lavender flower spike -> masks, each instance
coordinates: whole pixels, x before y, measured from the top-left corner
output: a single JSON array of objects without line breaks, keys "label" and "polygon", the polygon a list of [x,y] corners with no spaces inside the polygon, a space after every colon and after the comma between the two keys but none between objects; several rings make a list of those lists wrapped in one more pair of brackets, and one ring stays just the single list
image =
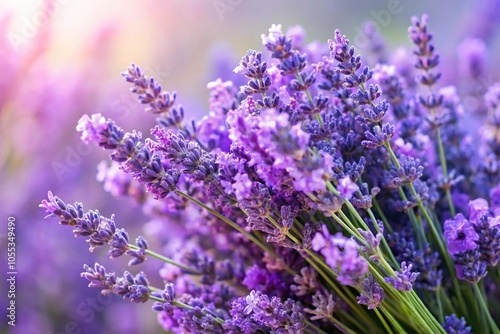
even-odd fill
[{"label": "lavender flower spike", "polygon": [[414,283],[420,273],[416,272],[411,272],[412,264],[406,265],[406,262],[403,261],[401,264],[401,273],[397,272],[396,273],[397,278],[391,277],[387,277],[383,279],[387,282],[394,286],[397,290],[404,291],[410,291],[412,288],[412,283]]}]

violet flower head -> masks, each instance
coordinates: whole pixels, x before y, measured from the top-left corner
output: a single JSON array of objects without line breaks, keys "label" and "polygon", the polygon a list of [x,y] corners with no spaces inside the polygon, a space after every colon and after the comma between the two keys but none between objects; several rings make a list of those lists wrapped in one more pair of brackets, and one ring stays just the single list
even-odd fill
[{"label": "violet flower head", "polygon": [[257,265],[253,265],[252,267],[247,270],[246,275],[242,283],[250,290],[254,290],[259,291],[266,294],[270,296],[279,296],[285,294],[289,289],[287,282],[282,278],[282,273],[278,272],[272,272],[265,268],[263,268]]},{"label": "violet flower head", "polygon": [[430,43],[433,36],[427,30],[428,15],[424,14],[420,20],[416,17],[412,17],[412,21],[413,25],[408,28],[410,38],[417,48],[413,51],[417,58],[415,68],[423,70],[426,72],[419,78],[420,83],[424,85],[431,86],[440,78],[441,74],[439,73],[431,73],[430,70],[436,67],[439,63],[439,55],[435,54],[434,46]]},{"label": "violet flower head", "polygon": [[148,286],[149,284],[143,272],[138,273],[135,277],[131,274],[125,270],[123,277],[119,277],[116,284],[113,287],[113,293],[122,296],[124,300],[129,300],[133,303],[144,303],[148,301],[150,297],[150,291]]},{"label": "violet flower head", "polygon": [[81,203],[77,202],[73,205],[67,205],[58,197],[53,195],[51,191],[48,191],[48,200],[43,200],[39,207],[44,208],[48,214],[45,218],[54,217],[60,218],[60,224],[65,225],[69,225],[73,226],[77,224],[77,219],[83,218],[83,207]]},{"label": "violet flower head", "polygon": [[468,217],[469,221],[473,223],[478,222],[481,217],[489,214],[489,207],[488,203],[485,199],[481,198],[477,198],[477,199],[470,201],[468,206],[469,210]]},{"label": "violet flower head", "polygon": [[444,226],[444,236],[447,245],[448,251],[452,256],[461,252],[475,249],[478,245],[474,242],[479,239],[478,235],[475,231],[471,223],[460,213],[453,219],[445,221]]},{"label": "violet flower head", "polygon": [[345,176],[340,180],[337,189],[339,192],[341,197],[347,199],[351,199],[355,192],[356,193],[359,189],[359,187],[353,182],[349,176]]},{"label": "violet flower head", "polygon": [[312,305],[314,309],[305,308],[304,311],[313,315],[310,319],[314,321],[324,319],[328,319],[332,317],[334,312],[338,307],[337,303],[336,303],[332,294],[326,293],[324,291],[318,290],[312,297]]},{"label": "violet flower head", "polygon": [[[346,36],[341,34],[340,30],[336,29],[334,33],[335,35],[334,39],[328,41],[330,49],[330,56],[340,62],[347,62],[351,61],[351,57],[353,57],[354,49],[349,47],[349,41]],[[350,74],[349,72],[344,74]]]},{"label": "violet flower head", "polygon": [[[289,298],[283,302],[277,297],[271,297],[258,291],[253,290],[245,297],[239,298],[232,303],[231,318],[227,321],[229,325],[233,326],[248,333],[257,332],[256,329],[279,333],[286,333],[297,334],[302,333],[305,327],[305,319],[302,313],[302,309],[300,305]],[[252,328],[255,331],[247,331]]]},{"label": "violet flower head", "polygon": [[163,290],[159,292],[153,292],[151,295],[158,298],[161,298],[165,301],[161,302],[155,301],[152,308],[156,311],[164,311],[171,312],[173,309],[173,303],[176,299],[175,288],[173,283],[166,283],[165,286],[164,290]]},{"label": "violet flower head", "polygon": [[144,71],[140,69],[137,65],[133,64],[121,75],[126,79],[126,81],[134,84],[134,86],[130,89],[132,93],[138,94],[138,99],[141,104],[148,104],[149,106],[145,111],[157,114],[165,113],[169,112],[175,103],[176,97],[176,92],[170,93],[162,90],[161,85],[152,77],[148,79],[145,75]]},{"label": "violet flower head", "polygon": [[80,276],[86,279],[90,282],[88,286],[93,288],[97,288],[102,289],[101,293],[105,295],[113,292],[113,287],[117,282],[117,280],[114,273],[107,273],[105,268],[101,265],[99,263],[95,263],[94,268],[87,266],[89,265],[84,265],[85,272],[82,272]]},{"label": "violet flower head", "polygon": [[467,325],[465,320],[464,317],[458,318],[455,314],[451,314],[453,315],[445,316],[445,322],[443,325],[443,329],[449,334],[466,334],[471,333],[471,327]]},{"label": "violet flower head", "polygon": [[496,217],[483,216],[478,221],[473,223],[474,228],[479,237],[475,244],[479,245],[477,249],[480,254],[481,261],[492,267],[496,266],[500,259],[500,216],[494,216]]},{"label": "violet flower head", "polygon": [[358,304],[366,305],[369,310],[376,308],[380,305],[385,297],[385,293],[378,283],[376,283],[374,279],[372,274],[369,274],[368,277],[363,280],[361,284],[362,291],[360,296],[356,297],[358,301]]},{"label": "violet flower head", "polygon": [[385,277],[384,280],[394,286],[397,290],[404,291],[410,291],[412,288],[412,283],[414,283],[420,273],[418,272],[411,272],[412,264],[407,265],[406,262],[401,262],[401,272],[396,272],[396,277]]},{"label": "violet flower head", "polygon": [[272,24],[271,28],[269,29],[269,33],[266,37],[265,33],[261,35],[262,43],[268,50],[272,52],[272,57],[280,59],[288,57],[290,51],[292,47],[292,43],[291,39],[283,34],[280,23],[279,25]]},{"label": "violet flower head", "polygon": [[291,289],[298,297],[313,293],[315,291],[320,287],[320,283],[318,279],[318,273],[310,267],[305,267],[300,270],[300,274],[296,274],[294,277],[295,284],[291,285]]},{"label": "violet flower head", "polygon": [[107,120],[100,114],[94,114],[90,117],[87,115],[82,116],[79,121],[76,128],[78,132],[82,132],[81,138],[84,143],[89,144],[91,141],[106,149],[116,149],[121,144],[124,139],[125,134],[123,130],[115,125],[115,123],[111,120]]},{"label": "violet flower head", "polygon": [[80,119],[76,128],[77,132],[82,132],[81,139],[85,144],[89,144],[91,142],[100,142],[101,137],[103,132],[108,129],[107,120],[100,114],[94,114],[89,117],[86,113]]},{"label": "violet flower head", "polygon": [[323,232],[317,232],[312,241],[312,249],[319,252],[325,257],[325,261],[338,275],[337,280],[344,285],[357,285],[362,279],[368,271],[368,264],[364,258],[359,254],[358,245],[354,240],[344,237],[340,232],[334,235],[330,235],[325,225],[323,225]]}]

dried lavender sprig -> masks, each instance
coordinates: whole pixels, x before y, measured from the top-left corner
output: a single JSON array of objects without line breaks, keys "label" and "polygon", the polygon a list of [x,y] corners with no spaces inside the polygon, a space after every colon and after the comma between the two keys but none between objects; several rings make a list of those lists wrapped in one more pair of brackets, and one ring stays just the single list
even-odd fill
[{"label": "dried lavender sprig", "polygon": [[117,229],[113,217],[107,218],[100,215],[98,211],[91,210],[83,215],[83,207],[81,203],[77,202],[73,205],[65,204],[58,196],[54,196],[49,190],[48,195],[48,200],[43,200],[39,207],[44,208],[48,214],[45,218],[56,217],[60,219],[60,224],[74,227],[73,233],[77,236],[88,237],[87,241],[90,245],[91,252],[97,247],[101,246],[107,243],[111,248],[108,253],[112,259],[120,256],[124,254],[132,257],[128,265],[136,265],[146,261],[146,255],[149,255],[162,261],[177,266],[187,273],[197,275],[201,274],[200,272],[150,250],[145,239],[140,236],[136,239],[135,245],[128,242],[129,238],[127,232],[123,229]]}]

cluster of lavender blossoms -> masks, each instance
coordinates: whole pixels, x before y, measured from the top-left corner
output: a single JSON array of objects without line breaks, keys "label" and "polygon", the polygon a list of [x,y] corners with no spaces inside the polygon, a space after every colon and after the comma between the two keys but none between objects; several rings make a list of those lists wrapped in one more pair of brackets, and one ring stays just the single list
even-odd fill
[{"label": "cluster of lavender blossoms", "polygon": [[[439,62],[425,16],[414,19],[408,32],[415,51],[389,64],[382,38],[372,33],[368,57],[379,60],[372,68],[337,29],[328,44],[304,43],[304,31],[296,26],[284,34],[280,25],[273,25],[261,39],[266,51],[249,50],[234,71],[248,80],[241,88],[220,79],[209,83],[209,114],[197,122],[187,120],[174,92],[167,92],[135,64],[122,74],[148,112],[158,116],[150,138],[143,139],[139,131],[128,132],[100,114],[84,115],[76,126],[84,142],[111,151],[112,166],[104,163],[99,166],[99,178],[113,195],[132,197],[156,225],[163,255],[151,250],[141,235],[132,244],[126,231],[117,226],[125,217],[104,217],[96,210],[84,211],[81,203],[70,205],[51,193],[41,206],[62,224],[72,226],[74,235],[86,238],[91,250],[108,244],[110,258],[128,256],[132,267],[151,257],[166,263],[159,274],[165,286],[151,286],[145,273],[116,275],[99,264],[84,267],[83,277],[104,294],[112,293],[138,304],[152,300],[161,327],[175,333],[498,333],[500,284],[500,148],[499,143],[500,83],[489,88],[481,110],[485,127],[476,147],[472,142],[477,137],[464,122],[466,111],[454,86],[440,87]],[[484,57],[474,53],[470,58],[474,67]]]}]

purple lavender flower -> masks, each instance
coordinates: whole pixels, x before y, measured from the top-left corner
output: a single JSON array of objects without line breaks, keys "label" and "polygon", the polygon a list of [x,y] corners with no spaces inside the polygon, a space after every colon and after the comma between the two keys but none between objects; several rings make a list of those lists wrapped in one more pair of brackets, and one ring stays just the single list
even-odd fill
[{"label": "purple lavender flower", "polygon": [[273,24],[269,30],[269,34],[267,36],[264,34],[261,35],[262,43],[268,50],[272,52],[272,57],[281,59],[287,57],[291,49],[292,45],[291,39],[284,35],[281,29],[281,25],[279,24],[277,25]]},{"label": "purple lavender flower", "polygon": [[358,304],[367,305],[369,310],[376,308],[380,305],[385,297],[384,291],[379,284],[375,282],[372,274],[369,274],[367,278],[362,281],[360,287],[362,288],[362,292],[360,296],[356,297],[358,301]]},{"label": "purple lavender flower", "polygon": [[440,78],[441,74],[439,73],[435,74],[428,71],[434,68],[439,64],[439,55],[434,53],[434,47],[430,42],[433,36],[427,30],[428,15],[424,14],[420,20],[416,17],[412,17],[412,21],[413,25],[408,28],[410,38],[417,48],[414,52],[417,57],[417,61],[415,65],[416,68],[424,70],[425,74],[420,79],[420,84],[431,86]]},{"label": "purple lavender flower", "polygon": [[116,278],[114,273],[107,273],[105,268],[101,265],[99,263],[95,263],[94,268],[89,267],[88,265],[84,265],[85,272],[81,272],[81,277],[83,277],[89,281],[89,287],[97,288],[102,289],[101,293],[106,294],[113,293],[113,287],[117,282]]},{"label": "purple lavender flower", "polygon": [[481,252],[477,249],[473,249],[456,254],[454,258],[455,262],[455,266],[456,272],[458,279],[468,281],[469,283],[476,284],[483,278],[487,275],[487,263],[481,258],[482,256]]},{"label": "purple lavender flower", "polygon": [[232,319],[228,320],[225,326],[238,328],[247,334],[249,329],[256,330],[256,329],[270,331],[278,333],[292,333],[297,334],[302,333],[305,327],[304,323],[305,319],[301,312],[302,308],[299,304],[290,299],[283,302],[277,297],[270,298],[266,295],[258,291],[253,291],[245,297],[235,300],[232,305],[231,315]]},{"label": "purple lavender flower", "polygon": [[323,225],[323,231],[316,234],[312,241],[312,249],[319,252],[325,257],[325,261],[332,269],[338,273],[338,278],[339,282],[345,285],[357,285],[359,281],[363,278],[368,271],[368,264],[364,258],[359,254],[358,245],[354,240],[344,237],[341,233],[331,236],[328,231],[325,225]]},{"label": "purple lavender flower", "polygon": [[340,180],[337,189],[339,192],[341,197],[347,199],[351,199],[351,198],[355,192],[356,193],[359,189],[359,187],[353,182],[349,176],[345,176]]},{"label": "purple lavender flower", "polygon": [[126,81],[134,84],[134,86],[130,89],[132,93],[138,94],[139,103],[150,105],[145,111],[156,114],[160,114],[169,112],[175,103],[176,96],[176,92],[170,93],[162,90],[161,85],[152,77],[148,79],[145,75],[144,71],[140,69],[137,65],[133,64],[121,75],[126,79]]},{"label": "purple lavender flower", "polygon": [[305,308],[304,311],[313,315],[310,319],[314,321],[324,319],[326,320],[332,317],[334,313],[338,306],[334,299],[332,294],[325,294],[325,291],[318,290],[312,297],[312,305],[314,309]]},{"label": "purple lavender flower", "polygon": [[[92,136],[86,136],[87,142],[94,141],[100,146],[106,149],[113,149],[114,151],[110,156],[112,160],[122,163],[120,168],[126,172],[131,174],[134,178],[145,185],[148,191],[152,193],[157,198],[163,198],[175,189],[180,176],[177,170],[164,165],[161,160],[161,156],[157,152],[164,153],[158,150],[159,144],[147,139],[145,143],[140,142],[141,134],[136,132],[126,133],[111,120],[107,120],[105,128],[100,125],[96,126],[87,117],[80,124],[86,125],[77,127],[85,133],[92,133]],[[189,172],[202,179],[207,178],[214,172],[214,161],[202,153],[201,148],[194,146],[197,151],[189,152],[184,151],[185,160],[182,160],[187,168],[183,171]],[[167,143],[172,144],[172,137],[167,133],[162,133],[158,130],[152,132],[158,137],[159,141],[164,140],[163,144]],[[181,133],[175,139],[183,143],[177,145],[172,149],[180,149],[188,144]],[[168,157],[172,158],[173,151],[170,151]]]},{"label": "purple lavender flower", "polygon": [[166,283],[165,286],[164,290],[160,292],[154,292],[153,291],[152,296],[156,297],[161,298],[165,301],[161,302],[155,302],[153,305],[153,310],[158,311],[164,311],[171,312],[173,309],[173,304],[172,304],[174,301],[176,296],[175,292],[174,285],[173,283]]},{"label": "purple lavender flower", "polygon": [[466,322],[464,318],[458,318],[455,314],[451,314],[453,315],[445,316],[445,322],[443,325],[444,330],[449,334],[466,334],[471,333],[471,327],[467,326]]},{"label": "purple lavender flower", "polygon": [[496,266],[500,259],[500,216],[491,217],[489,216],[483,216],[477,221],[472,223],[475,231],[479,237],[476,243],[478,247],[477,249],[480,253],[481,261],[485,262],[489,266]]},{"label": "purple lavender flower", "polygon": [[294,281],[296,284],[291,285],[291,290],[295,292],[298,297],[313,293],[315,291],[320,287],[320,283],[318,280],[318,275],[316,271],[309,267],[305,267],[300,270],[300,274],[294,275]]},{"label": "purple lavender flower", "polygon": [[468,220],[474,223],[480,220],[482,216],[490,214],[489,213],[489,207],[488,203],[485,199],[481,198],[477,198],[477,199],[470,201],[468,207],[469,205],[469,214],[468,212],[469,217]]},{"label": "purple lavender flower", "polygon": [[57,217],[61,219],[60,224],[73,226],[77,224],[77,219],[83,218],[83,207],[81,203],[77,202],[73,205],[67,205],[58,197],[53,195],[51,191],[48,191],[48,200],[43,200],[39,207],[46,209],[46,212],[50,214],[44,218],[53,217]]},{"label": "purple lavender flower", "polygon": [[146,278],[142,272],[133,277],[129,272],[125,271],[123,277],[118,277],[113,273],[107,273],[104,267],[95,262],[94,268],[84,265],[85,272],[80,273],[82,277],[90,281],[89,286],[102,289],[101,294],[107,294],[111,293],[123,296],[123,299],[129,300],[134,303],[143,303],[149,300],[150,293],[148,286],[149,284]]},{"label": "purple lavender flower", "polygon": [[464,251],[476,249],[477,245],[475,241],[479,239],[478,235],[475,231],[472,225],[463,215],[459,213],[453,219],[445,221],[444,226],[444,236],[448,249],[448,251],[452,256]]},{"label": "purple lavender flower", "polygon": [[96,210],[90,210],[83,215],[83,206],[77,202],[73,206],[67,205],[56,196],[49,192],[48,197],[49,201],[43,200],[39,206],[46,209],[49,214],[47,217],[59,217],[61,225],[69,225],[74,227],[73,232],[76,238],[77,236],[87,237],[86,241],[89,245],[89,249],[91,252],[96,248],[107,244],[111,247],[107,254],[112,258],[115,258],[125,254],[133,258],[129,261],[129,265],[136,265],[146,261],[146,251],[148,247],[147,243],[143,237],[137,237],[136,242],[137,250],[131,248],[128,242],[129,238],[127,232],[123,229],[117,229],[114,220],[114,215],[109,218],[104,217]]},{"label": "purple lavender flower", "polygon": [[100,114],[94,114],[90,117],[86,114],[79,119],[76,129],[77,131],[82,132],[81,139],[83,142],[87,144],[91,142],[100,142],[101,138],[101,135],[108,127],[106,119]]},{"label": "purple lavender flower", "polygon": [[242,283],[250,290],[259,291],[270,296],[279,296],[286,295],[286,293],[289,289],[289,287],[281,272],[271,272],[267,269],[261,267],[257,265],[253,265],[252,267],[247,270],[245,278]]},{"label": "purple lavender flower", "polygon": [[412,264],[407,265],[406,262],[401,262],[401,272],[396,272],[396,277],[385,277],[384,280],[394,286],[397,290],[404,291],[410,291],[412,288],[412,283],[414,283],[420,273],[418,272],[411,272]]}]

